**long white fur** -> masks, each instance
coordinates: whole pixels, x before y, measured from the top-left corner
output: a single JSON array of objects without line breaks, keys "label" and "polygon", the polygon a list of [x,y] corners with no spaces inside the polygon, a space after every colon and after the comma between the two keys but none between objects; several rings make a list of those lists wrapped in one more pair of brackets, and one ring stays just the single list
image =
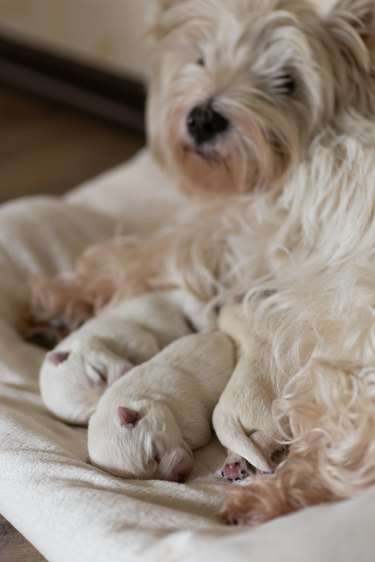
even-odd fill
[{"label": "long white fur", "polygon": [[41,368],[40,377],[40,387],[43,400],[48,409],[66,422],[85,425],[94,411],[100,397],[106,389],[134,366],[148,360],[173,341],[190,333],[194,329],[212,329],[215,325],[215,318],[212,313],[206,312],[202,303],[187,293],[180,291],[167,291],[157,293],[147,294],[126,301],[97,318],[89,321],[62,341],[46,356]]},{"label": "long white fur", "polygon": [[[192,451],[205,445],[210,440],[212,413],[221,393],[232,373],[235,363],[235,349],[230,339],[222,333],[214,332],[187,336],[174,342],[149,361],[135,368],[109,388],[99,401],[96,411],[90,419],[88,434],[88,452],[92,463],[112,473],[128,478],[169,480],[179,482],[188,476],[192,465]],[[126,408],[138,413],[140,418],[135,425],[123,425],[119,417],[119,408]]]}]

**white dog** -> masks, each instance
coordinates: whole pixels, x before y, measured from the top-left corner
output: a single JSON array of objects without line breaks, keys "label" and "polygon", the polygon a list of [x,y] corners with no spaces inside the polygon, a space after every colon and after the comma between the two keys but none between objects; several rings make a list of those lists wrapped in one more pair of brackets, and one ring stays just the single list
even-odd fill
[{"label": "white dog", "polygon": [[183,291],[168,291],[144,295],[124,302],[101,316],[88,322],[61,342],[54,350],[47,354],[41,368],[40,383],[42,398],[48,409],[64,421],[76,424],[85,425],[94,411],[99,398],[107,388],[134,366],[148,360],[173,341],[196,330],[213,328],[215,324],[214,314],[205,311],[198,300]]},{"label": "white dog", "polygon": [[109,388],[99,401],[96,411],[89,421],[88,440],[89,457],[92,463],[114,474],[128,478],[149,479],[159,479],[177,482],[183,482],[191,470],[193,456],[192,451],[205,445],[210,440],[212,413],[218,399],[233,371],[235,362],[235,349],[230,339],[221,332],[187,336],[173,343],[149,361],[135,368]]},{"label": "white dog", "polygon": [[[273,475],[259,475],[246,486],[234,486],[224,519],[255,524],[318,502],[346,499],[375,483],[375,397],[375,281],[375,0],[340,0],[322,16],[309,0],[154,0],[158,13],[149,29],[152,70],[148,108],[149,137],[154,154],[185,191],[205,194],[210,200],[189,216],[174,216],[169,228],[132,248],[107,244],[86,254],[72,274],[35,287],[30,302],[28,336],[55,333],[54,324],[69,330],[80,320],[82,308],[97,311],[96,303],[108,303],[141,288],[185,287],[203,300],[229,304],[235,299],[247,302],[248,353],[253,357],[251,380],[269,380],[278,397],[272,409],[289,445],[289,454]],[[212,197],[219,192],[229,197],[223,201]]]}]

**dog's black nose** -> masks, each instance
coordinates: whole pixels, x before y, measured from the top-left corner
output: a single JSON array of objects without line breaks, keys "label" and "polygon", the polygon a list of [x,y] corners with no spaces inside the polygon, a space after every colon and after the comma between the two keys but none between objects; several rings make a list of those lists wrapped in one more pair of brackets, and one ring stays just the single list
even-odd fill
[{"label": "dog's black nose", "polygon": [[229,126],[229,121],[222,115],[213,109],[211,105],[207,105],[203,106],[198,106],[192,109],[187,118],[187,127],[190,135],[198,146],[214,139],[218,134],[227,130]]}]

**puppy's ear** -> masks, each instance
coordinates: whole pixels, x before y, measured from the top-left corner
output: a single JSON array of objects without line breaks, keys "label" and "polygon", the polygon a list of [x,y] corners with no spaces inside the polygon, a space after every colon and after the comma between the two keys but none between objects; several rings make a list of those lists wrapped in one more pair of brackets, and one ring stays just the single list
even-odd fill
[{"label": "puppy's ear", "polygon": [[118,414],[120,422],[120,425],[130,427],[135,427],[135,426],[141,417],[140,413],[134,410],[121,406],[118,409]]}]

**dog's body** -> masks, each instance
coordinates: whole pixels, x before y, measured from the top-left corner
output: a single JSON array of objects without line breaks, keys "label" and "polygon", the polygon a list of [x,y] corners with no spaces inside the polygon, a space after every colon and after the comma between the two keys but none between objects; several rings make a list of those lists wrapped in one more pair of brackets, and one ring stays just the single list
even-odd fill
[{"label": "dog's body", "polygon": [[206,314],[201,303],[183,291],[168,291],[146,294],[126,301],[99,317],[89,321],[65,339],[51,352],[47,354],[42,366],[40,376],[40,385],[42,397],[45,404],[55,415],[70,423],[86,425],[95,408],[100,397],[106,389],[133,367],[148,360],[173,341],[191,333],[193,329],[202,330],[214,328],[215,320],[212,315]]},{"label": "dog's body", "polygon": [[[203,300],[228,304],[234,299],[245,299],[248,332],[247,353],[258,380],[268,379],[278,398],[274,407],[277,425],[290,447],[289,455],[272,476],[257,476],[249,486],[234,490],[224,516],[227,521],[259,522],[314,503],[345,498],[375,482],[374,332],[375,176],[374,172],[375,42],[375,5],[373,0],[341,0],[323,19],[306,0],[159,0],[160,10],[149,33],[153,70],[148,115],[151,144],[155,154],[186,190],[209,194],[224,193],[232,198],[202,204],[202,209],[177,218],[170,228],[135,248],[115,248],[112,253],[100,246],[79,264],[69,296],[55,282],[47,299],[44,285],[33,293],[31,332],[49,318],[64,315],[66,310],[79,310],[81,304],[114,300],[138,291],[170,286],[185,287]],[[96,264],[109,261],[111,292],[103,297],[103,278],[95,282]]]},{"label": "dog's body", "polygon": [[109,388],[99,401],[96,412],[89,421],[88,446],[90,460],[96,465],[110,472],[127,478],[158,479],[180,482],[186,478],[192,466],[192,451],[205,445],[211,437],[211,421],[212,413],[221,393],[233,371],[235,363],[235,347],[226,335],[215,332],[187,336],[174,342],[149,361],[135,368]]}]

